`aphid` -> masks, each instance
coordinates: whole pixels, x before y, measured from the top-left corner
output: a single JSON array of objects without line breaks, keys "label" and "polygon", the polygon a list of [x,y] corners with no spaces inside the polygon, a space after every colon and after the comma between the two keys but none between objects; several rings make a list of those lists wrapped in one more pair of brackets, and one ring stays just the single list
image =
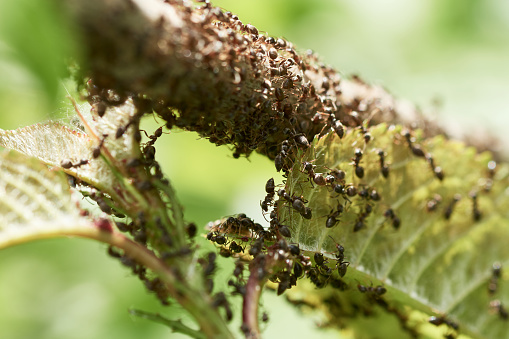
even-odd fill
[{"label": "aphid", "polygon": [[262,316],[262,320],[263,322],[267,322],[269,319],[269,317],[267,313],[265,312],[263,312]]},{"label": "aphid", "polygon": [[447,221],[451,217],[455,204],[461,199],[461,195],[457,194],[455,194],[452,201],[450,203],[447,207],[444,213],[444,217]]}]

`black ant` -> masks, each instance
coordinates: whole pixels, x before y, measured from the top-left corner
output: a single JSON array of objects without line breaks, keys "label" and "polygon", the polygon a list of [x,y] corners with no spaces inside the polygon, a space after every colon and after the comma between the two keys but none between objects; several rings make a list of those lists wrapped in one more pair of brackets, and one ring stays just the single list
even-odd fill
[{"label": "black ant", "polygon": [[333,208],[327,217],[326,224],[326,228],[331,228],[335,226],[339,220],[337,219],[336,218],[340,216],[344,209],[342,205],[338,202],[337,209],[336,208],[335,212]]},{"label": "black ant", "polygon": [[361,161],[363,154],[362,150],[358,148],[356,148],[355,151],[354,156],[355,154],[355,158],[352,158],[353,162],[352,164],[355,166],[355,173],[358,178],[363,178],[364,176],[364,168],[358,164]]},{"label": "black ant", "polygon": [[461,195],[457,194],[455,194],[452,201],[449,204],[446,209],[444,213],[444,217],[447,221],[451,217],[455,204],[461,199]]},{"label": "black ant", "polygon": [[490,279],[490,281],[488,285],[488,291],[490,295],[492,295],[497,292],[498,286],[498,281],[502,274],[502,267],[500,263],[497,262],[493,264],[492,269],[492,275]]},{"label": "black ant", "polygon": [[386,293],[387,291],[385,287],[381,285],[375,286],[377,287],[370,286],[366,286],[359,284],[358,283],[357,287],[360,292],[368,294],[371,298],[377,299]]},{"label": "black ant", "polygon": [[471,191],[470,196],[472,199],[472,207],[473,217],[474,221],[479,221],[481,218],[482,214],[479,210],[478,207],[477,194],[476,192],[472,192]]},{"label": "black ant", "polygon": [[401,220],[399,219],[391,208],[389,208],[384,212],[384,216],[392,220],[392,225],[396,230],[399,229],[401,222]]},{"label": "black ant", "polygon": [[289,202],[294,209],[300,213],[303,218],[307,219],[311,219],[312,215],[312,213],[311,208],[305,206],[306,201],[301,197],[290,196],[288,193],[286,193],[285,189],[281,189],[277,191],[279,197],[284,199]]},{"label": "black ant", "polygon": [[500,300],[494,300],[490,302],[490,307],[496,310],[500,317],[504,320],[508,320],[509,318],[509,314],[505,307],[503,305]]},{"label": "black ant", "polygon": [[272,178],[267,181],[267,182],[265,186],[266,194],[267,192],[265,199],[260,204],[264,212],[268,212],[268,207],[272,204],[275,193],[275,188],[274,179]]},{"label": "black ant", "polygon": [[358,218],[354,226],[353,232],[357,232],[364,228],[365,226],[365,220],[369,215],[372,211],[372,206],[368,204],[366,204],[364,212],[361,213]]},{"label": "black ant", "polygon": [[413,142],[414,141],[409,131],[407,130],[406,129],[403,133],[403,135],[405,138],[413,154],[418,157],[425,157],[425,154],[420,145],[414,145]]},{"label": "black ant", "polygon": [[384,178],[388,178],[389,174],[389,168],[385,163],[385,155],[384,151],[380,149],[377,153],[380,158],[380,162],[381,174],[382,174]]},{"label": "black ant", "polygon": [[61,167],[65,169],[76,168],[80,167],[84,165],[86,165],[90,162],[86,159],[81,159],[80,161],[74,164],[69,160],[62,160],[60,164]]},{"label": "black ant", "polygon": [[440,317],[432,316],[428,319],[428,322],[436,326],[441,326],[439,325],[445,324],[450,327],[454,329],[454,330],[458,330],[459,329],[459,325],[456,323],[448,319],[444,316],[438,316]]},{"label": "black ant", "polygon": [[337,254],[335,254],[336,258],[336,267],[338,271],[339,276],[342,278],[346,273],[348,265],[351,263],[344,261],[345,256],[344,255],[344,247],[338,243],[330,236],[329,236],[334,242],[337,250]]},{"label": "black ant", "polygon": [[442,181],[444,177],[444,174],[442,168],[439,166],[435,166],[434,161],[434,160],[430,154],[427,154],[426,156],[426,160],[427,160],[436,178]]}]

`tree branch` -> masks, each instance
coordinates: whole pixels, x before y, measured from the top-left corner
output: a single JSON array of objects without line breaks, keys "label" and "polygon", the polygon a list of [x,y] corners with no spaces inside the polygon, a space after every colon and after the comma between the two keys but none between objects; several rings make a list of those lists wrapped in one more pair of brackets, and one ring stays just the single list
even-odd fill
[{"label": "tree branch", "polygon": [[280,145],[288,136],[305,135],[309,140],[333,121],[340,121],[346,128],[377,124],[381,122],[403,124],[413,128],[422,128],[427,136],[443,133],[436,125],[423,117],[415,107],[401,103],[380,87],[368,85],[358,78],[344,79],[333,69],[323,64],[311,53],[299,54],[290,42],[261,35],[254,26],[244,24],[234,15],[206,4],[200,7],[179,1],[97,0],[85,2],[74,0],[66,3],[82,34],[88,65],[82,74],[100,89],[110,89],[122,94],[138,97],[138,108],[147,112],[155,111],[166,120],[169,128],[174,125],[196,131],[217,145],[226,144],[234,145],[236,149],[234,156],[248,155],[255,150],[274,159]]}]

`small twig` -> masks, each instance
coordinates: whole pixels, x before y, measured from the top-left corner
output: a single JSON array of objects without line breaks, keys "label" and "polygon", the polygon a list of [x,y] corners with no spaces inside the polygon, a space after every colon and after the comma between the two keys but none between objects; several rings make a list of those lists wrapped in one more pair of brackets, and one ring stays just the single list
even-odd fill
[{"label": "small twig", "polygon": [[258,322],[258,307],[262,289],[265,283],[266,279],[259,277],[258,272],[258,268],[253,266],[255,268],[252,269],[246,285],[246,292],[243,301],[243,313],[242,311],[243,321],[242,328],[247,338],[253,339],[260,338],[260,332]]},{"label": "small twig", "polygon": [[134,309],[130,309],[129,312],[131,315],[150,320],[156,322],[160,323],[169,327],[175,332],[184,334],[190,337],[197,339],[205,339],[207,338],[204,333],[196,330],[194,330],[183,324],[181,320],[172,320],[164,317],[157,313],[156,314]]}]

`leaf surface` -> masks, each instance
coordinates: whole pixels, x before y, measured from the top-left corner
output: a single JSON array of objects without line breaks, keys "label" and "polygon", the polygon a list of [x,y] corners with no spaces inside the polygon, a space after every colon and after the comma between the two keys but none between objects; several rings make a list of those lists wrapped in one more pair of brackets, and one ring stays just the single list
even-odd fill
[{"label": "leaf surface", "polygon": [[[478,154],[475,149],[439,136],[422,141],[417,131],[409,143],[399,127],[382,124],[369,129],[372,137],[367,144],[361,129],[349,130],[342,139],[332,133],[315,139],[309,149],[298,156],[287,181],[286,190],[295,196],[303,195],[313,213],[312,220],[306,220],[286,203],[280,203],[280,221],[291,226],[293,242],[300,244],[300,248],[313,252],[320,252],[335,260],[336,242],[344,246],[346,260],[351,263],[345,279],[353,290],[361,278],[355,272],[366,274],[365,284],[381,282],[388,288],[387,300],[398,300],[403,304],[415,304],[421,311],[442,315],[460,324],[460,333],[489,338],[509,338],[509,322],[500,316],[497,309],[490,306],[490,302],[496,299],[509,306],[509,291],[506,286],[507,275],[503,272],[497,283],[497,288],[494,294],[488,294],[488,286],[493,279],[493,263],[501,263],[503,267],[509,265],[509,246],[505,243],[509,236],[509,199],[508,188],[509,166],[499,163],[493,171],[487,167],[495,165],[489,153]],[[331,185],[317,186],[303,169],[304,161],[313,162],[315,174],[322,173],[326,175],[332,169],[341,169],[347,173],[342,184],[345,188],[351,186],[368,192],[368,198],[335,193]],[[339,222],[330,228],[325,227],[328,217],[338,209],[338,203],[345,209],[337,218]],[[364,167],[364,177],[355,176],[355,148],[361,149],[363,154],[357,165]],[[390,167],[388,178],[382,176],[379,150],[384,151],[384,163]],[[422,148],[427,157],[415,156],[410,147]],[[393,225],[394,218],[386,213],[390,208],[400,221],[399,228]],[[438,166],[443,170],[444,178],[440,180],[434,171]],[[370,197],[374,189],[381,199],[375,200]],[[431,208],[433,199],[437,201],[435,208]],[[366,213],[369,204],[373,212]]]},{"label": "leaf surface", "polygon": [[0,248],[6,247],[32,240],[69,234],[71,232],[87,231],[92,229],[91,221],[80,216],[80,211],[77,205],[77,201],[72,195],[64,174],[58,171],[52,171],[37,159],[27,157],[17,152],[12,151],[0,153]]}]

